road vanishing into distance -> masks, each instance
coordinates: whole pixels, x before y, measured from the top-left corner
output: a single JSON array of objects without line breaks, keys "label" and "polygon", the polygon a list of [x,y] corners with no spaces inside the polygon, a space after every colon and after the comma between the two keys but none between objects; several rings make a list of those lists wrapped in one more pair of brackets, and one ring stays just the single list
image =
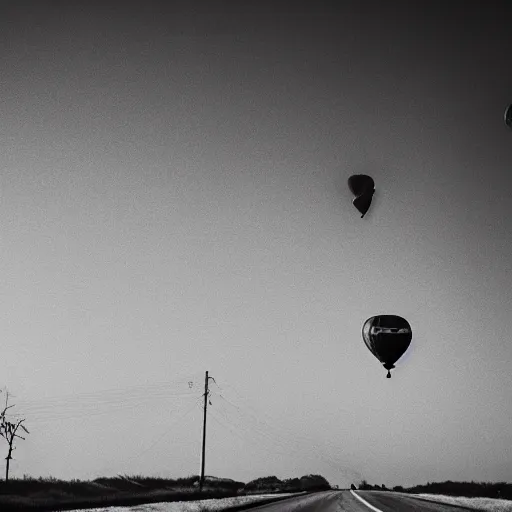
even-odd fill
[{"label": "road vanishing into distance", "polygon": [[392,492],[366,491],[353,491],[328,491],[302,496],[293,497],[282,501],[255,507],[250,509],[251,512],[372,512],[408,512],[412,511],[431,512],[447,512],[462,511],[471,509],[432,502]]}]

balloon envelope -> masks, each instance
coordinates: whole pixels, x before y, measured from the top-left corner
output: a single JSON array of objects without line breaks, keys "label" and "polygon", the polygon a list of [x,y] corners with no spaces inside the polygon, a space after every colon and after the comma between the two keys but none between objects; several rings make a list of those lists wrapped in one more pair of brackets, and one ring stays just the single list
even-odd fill
[{"label": "balloon envelope", "polygon": [[504,118],[506,125],[510,128],[512,128],[512,104],[510,104],[505,111]]},{"label": "balloon envelope", "polygon": [[357,175],[352,175],[348,180],[348,185],[353,195],[359,196],[373,190],[375,186],[374,181],[371,177],[366,175],[359,174]]},{"label": "balloon envelope", "polygon": [[410,324],[404,318],[393,315],[380,315],[369,318],[364,324],[362,331],[363,339],[367,347],[388,371],[388,379],[390,376],[389,371],[405,352],[408,348],[412,339],[412,332]]},{"label": "balloon envelope", "polygon": [[371,191],[357,197],[353,200],[353,204],[358,210],[362,214],[361,219],[366,214],[371,204],[374,192],[374,190]]}]

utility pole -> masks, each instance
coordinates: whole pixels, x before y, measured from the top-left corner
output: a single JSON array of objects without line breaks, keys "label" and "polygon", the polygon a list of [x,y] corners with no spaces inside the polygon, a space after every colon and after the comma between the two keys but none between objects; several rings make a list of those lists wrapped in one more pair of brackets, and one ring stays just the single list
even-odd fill
[{"label": "utility pole", "polygon": [[207,408],[209,391],[208,389],[209,379],[216,380],[212,377],[208,377],[208,371],[206,371],[205,376],[204,406],[203,428],[202,449],[201,466],[200,487],[200,491],[202,491],[204,483],[205,463],[205,453],[206,431]]}]

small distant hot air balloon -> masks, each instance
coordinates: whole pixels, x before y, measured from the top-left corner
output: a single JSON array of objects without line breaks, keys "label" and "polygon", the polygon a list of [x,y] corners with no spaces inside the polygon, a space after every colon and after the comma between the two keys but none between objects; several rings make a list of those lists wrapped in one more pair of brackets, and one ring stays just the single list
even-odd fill
[{"label": "small distant hot air balloon", "polygon": [[352,193],[356,196],[353,201],[353,204],[361,214],[361,219],[366,214],[371,204],[375,189],[374,181],[370,176],[364,175],[352,175],[348,180],[349,187]]},{"label": "small distant hot air balloon", "polygon": [[504,117],[505,124],[510,128],[512,128],[512,104],[511,104],[506,108],[505,112]]},{"label": "small distant hot air balloon", "polygon": [[379,315],[369,318],[364,324],[362,330],[363,339],[367,347],[388,371],[387,378],[391,377],[390,370],[394,368],[394,364],[398,361],[408,348],[412,339],[412,332],[411,327],[405,319],[399,316],[391,315]]}]

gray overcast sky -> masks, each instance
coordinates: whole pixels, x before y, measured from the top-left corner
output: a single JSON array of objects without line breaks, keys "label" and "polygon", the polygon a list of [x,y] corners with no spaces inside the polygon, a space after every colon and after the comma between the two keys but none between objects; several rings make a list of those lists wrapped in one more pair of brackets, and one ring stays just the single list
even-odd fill
[{"label": "gray overcast sky", "polygon": [[[1,383],[9,389],[31,433],[17,448],[12,474],[51,475],[63,478],[88,478],[119,473],[183,476],[199,472],[201,429],[200,395],[206,369],[215,378],[208,432],[207,474],[244,480],[274,474],[281,478],[319,472],[335,484],[346,485],[360,477],[387,486],[448,479],[510,480],[512,431],[510,307],[512,302],[511,261],[512,131],[504,127],[503,112],[512,99],[512,39],[504,2],[405,2],[321,2],[145,2],[2,2],[0,18],[0,89]],[[390,378],[362,342],[361,326],[368,317],[385,313],[402,315],[411,323],[414,341]],[[361,220],[345,182],[350,174],[371,173],[378,189],[369,213]]]}]

